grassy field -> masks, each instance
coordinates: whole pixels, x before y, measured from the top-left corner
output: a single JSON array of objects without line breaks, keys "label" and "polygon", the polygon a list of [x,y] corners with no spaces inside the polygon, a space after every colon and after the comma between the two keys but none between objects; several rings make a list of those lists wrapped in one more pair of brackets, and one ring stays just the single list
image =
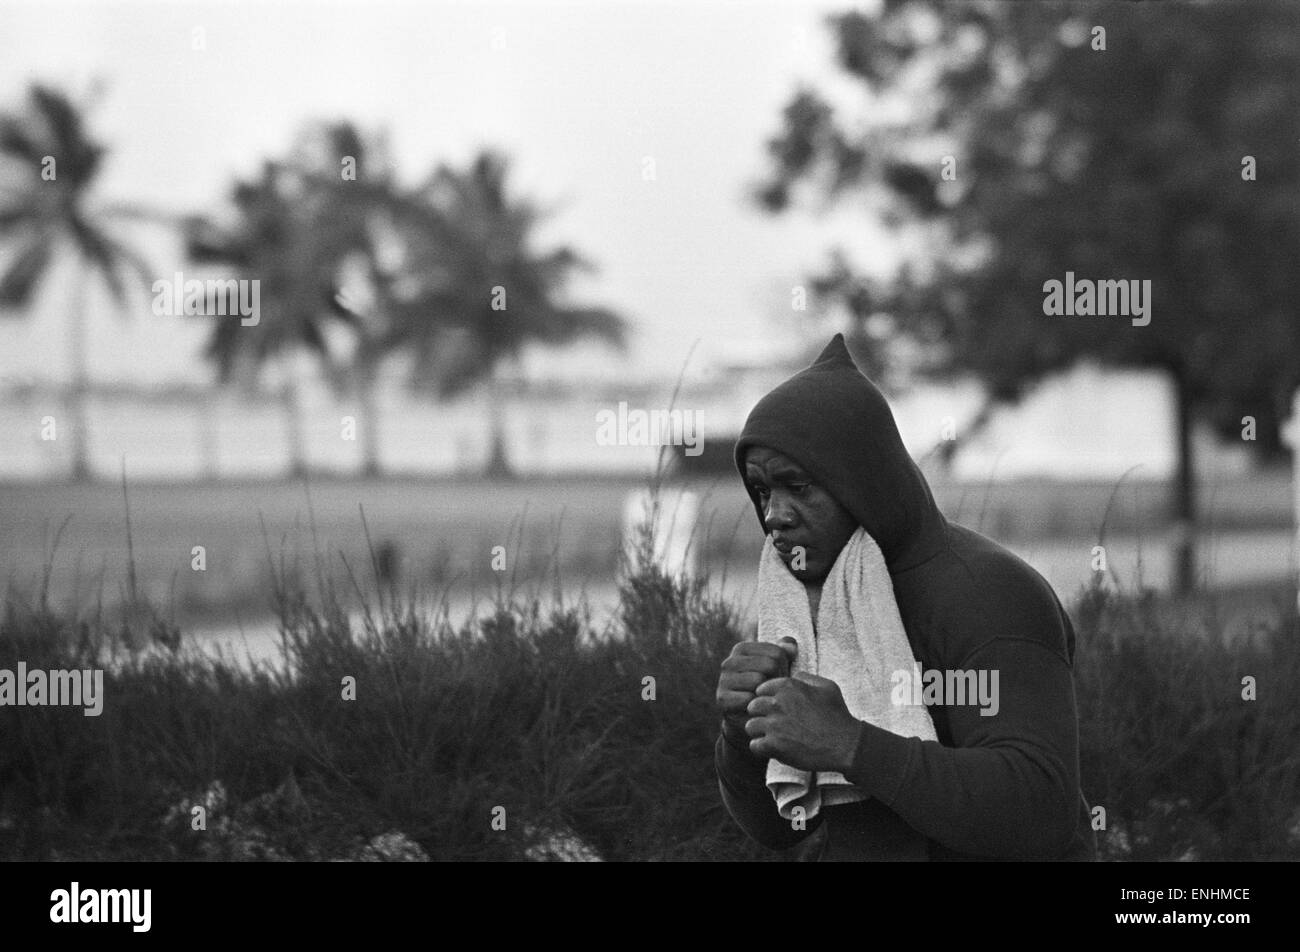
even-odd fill
[{"label": "grassy field", "polygon": [[[129,487],[132,547],[138,587],[150,598],[173,607],[180,621],[267,613],[267,566],[287,553],[340,552],[358,572],[370,569],[370,541],[397,579],[435,588],[455,584],[489,589],[502,579],[490,565],[494,546],[505,547],[510,577],[534,580],[556,569],[567,586],[589,581],[610,588],[623,536],[624,507],[628,494],[646,485],[643,479],[550,478],[512,481],[461,480],[322,480],[305,483],[134,484]],[[937,478],[932,481],[939,504],[949,516],[1006,542],[1069,593],[1086,567],[1104,518],[1116,566],[1131,575],[1144,545],[1149,569],[1158,579],[1162,532],[1168,527],[1166,486],[1149,484],[1026,482],[973,485],[948,484]],[[50,595],[57,604],[81,606],[116,602],[129,573],[125,510],[121,485],[0,485],[0,561],[7,584],[29,591],[39,589],[46,566],[50,566]],[[1231,585],[1292,577],[1288,476],[1273,473],[1203,488],[1207,526],[1222,539],[1218,571],[1245,573],[1223,579]],[[724,476],[689,484],[702,496],[699,538],[704,567],[741,579],[752,570],[760,534],[736,478]],[[204,547],[205,571],[193,570],[195,546]]]}]

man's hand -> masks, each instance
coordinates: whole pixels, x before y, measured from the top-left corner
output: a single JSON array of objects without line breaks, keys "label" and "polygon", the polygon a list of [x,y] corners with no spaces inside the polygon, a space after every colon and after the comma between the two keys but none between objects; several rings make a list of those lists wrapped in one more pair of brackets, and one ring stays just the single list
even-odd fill
[{"label": "man's hand", "polygon": [[792,678],[781,677],[761,683],[747,707],[750,717],[744,729],[750,738],[750,750],[757,756],[776,759],[799,769],[843,772],[850,769],[855,755],[862,725],[848,710],[839,687],[834,681],[814,675],[801,673]]},{"label": "man's hand", "polygon": [[747,706],[756,696],[756,689],[767,680],[788,676],[791,663],[797,651],[796,642],[789,637],[776,644],[764,642],[742,642],[734,646],[729,656],[722,664],[716,695],[716,702],[731,736],[745,740],[745,724],[749,717]]}]

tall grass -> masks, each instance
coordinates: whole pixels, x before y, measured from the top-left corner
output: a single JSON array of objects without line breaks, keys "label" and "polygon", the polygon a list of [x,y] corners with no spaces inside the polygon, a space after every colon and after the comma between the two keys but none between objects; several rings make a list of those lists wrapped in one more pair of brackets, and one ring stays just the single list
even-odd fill
[{"label": "tall grass", "polygon": [[[16,859],[126,858],[289,859],[372,858],[384,834],[398,834],[409,855],[441,859],[557,858],[591,852],[607,859],[671,860],[758,857],[720,805],[711,760],[717,724],[712,698],[717,667],[740,635],[733,612],[698,580],[671,578],[654,564],[643,544],[625,565],[617,631],[596,632],[585,605],[503,593],[487,613],[455,627],[446,615],[371,582],[361,625],[344,608],[341,587],[362,585],[349,565],[345,581],[331,577],[317,564],[315,592],[307,592],[309,573],[281,559],[272,576],[284,651],[283,665],[237,663],[188,651],[115,651],[85,623],[10,598],[0,619],[0,667],[81,668],[106,665],[104,713],[86,718],[80,708],[26,707],[0,710],[6,737],[0,748],[0,856]],[[204,807],[206,830],[193,830],[195,807]],[[355,679],[355,700],[345,700],[347,678]]]},{"label": "tall grass", "polygon": [[[445,612],[345,564],[345,575],[269,559],[284,648],[283,665],[252,664],[198,654],[179,645],[163,614],[138,604],[116,623],[76,618],[10,595],[0,613],[0,668],[106,668],[103,715],[86,718],[78,707],[0,708],[0,856],[11,859],[552,859],[595,855],[612,860],[757,859],[762,855],[731,823],[719,801],[711,756],[718,722],[712,701],[718,666],[742,632],[735,612],[701,580],[669,576],[654,562],[648,525],[622,567],[619,612],[609,628],[597,631],[584,604],[502,590],[489,610],[456,626]],[[1149,595],[1121,595],[1096,584],[1075,605],[1083,787],[1089,802],[1105,808],[1102,854],[1111,859],[1300,859],[1300,707],[1294,701],[1300,663],[1295,617],[1227,643],[1212,624],[1194,626]],[[343,605],[348,590],[365,596],[361,623]],[[1242,677],[1256,678],[1257,700],[1242,700]],[[356,699],[344,699],[350,677]]]},{"label": "tall grass", "polygon": [[1171,604],[1150,592],[1120,593],[1097,584],[1083,592],[1074,610],[1078,640],[1075,675],[1080,715],[1081,772],[1088,801],[1105,808],[1106,828],[1097,835],[1104,858],[1142,860],[1300,860],[1300,707],[1295,686],[1300,682],[1300,630],[1293,607],[1279,610],[1275,620],[1226,638],[1212,601],[1189,605]]}]

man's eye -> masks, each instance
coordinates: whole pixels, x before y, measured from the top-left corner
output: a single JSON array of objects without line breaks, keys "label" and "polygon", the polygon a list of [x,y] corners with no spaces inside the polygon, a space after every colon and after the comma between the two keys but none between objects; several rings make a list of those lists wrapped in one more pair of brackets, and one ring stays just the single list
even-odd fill
[{"label": "man's eye", "polygon": [[759,486],[755,485],[751,487],[754,493],[760,496],[765,496],[769,494],[769,490],[764,486]]},{"label": "man's eye", "polygon": [[789,484],[789,487],[792,492],[796,494],[801,494],[812,485],[808,482],[804,482],[802,483],[795,483]]}]

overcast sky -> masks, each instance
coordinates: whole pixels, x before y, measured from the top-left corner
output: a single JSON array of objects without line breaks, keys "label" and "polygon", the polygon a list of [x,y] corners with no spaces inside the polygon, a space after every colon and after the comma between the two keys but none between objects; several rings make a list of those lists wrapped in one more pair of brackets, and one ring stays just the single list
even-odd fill
[{"label": "overcast sky", "polygon": [[[0,0],[0,102],[15,107],[32,79],[58,84],[78,96],[104,80],[92,128],[111,148],[97,194],[108,200],[138,200],[176,211],[217,208],[234,176],[252,174],[264,157],[284,154],[296,130],[309,118],[349,118],[368,130],[386,130],[402,178],[417,181],[440,159],[463,165],[481,146],[499,146],[513,157],[518,192],[562,207],[540,236],[545,244],[571,242],[602,269],[573,286],[585,299],[621,310],[637,324],[635,365],[673,374],[698,336],[703,356],[750,341],[775,340],[794,323],[789,288],[821,262],[833,236],[849,232],[875,265],[887,257],[864,214],[819,222],[810,212],[772,218],[747,203],[746,187],[766,172],[764,141],[779,129],[779,112],[801,80],[851,97],[852,89],[833,67],[826,13],[846,8],[844,3],[599,2],[467,3],[22,3]],[[205,380],[196,356],[204,331],[192,323],[150,314],[147,295],[126,322],[91,298],[95,379]],[[47,379],[65,372],[66,279],[52,281],[33,319],[0,324],[0,373],[13,379]],[[166,277],[183,264],[175,244],[144,233],[136,237]],[[645,158],[654,159],[655,181],[642,178]],[[195,30],[202,30],[203,50],[194,49]]]}]

